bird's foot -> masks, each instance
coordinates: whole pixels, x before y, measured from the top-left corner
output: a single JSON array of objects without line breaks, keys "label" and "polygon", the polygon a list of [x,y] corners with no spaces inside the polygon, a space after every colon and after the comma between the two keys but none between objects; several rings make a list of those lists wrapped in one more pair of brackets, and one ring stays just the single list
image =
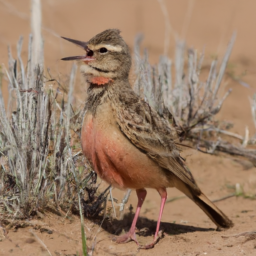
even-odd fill
[{"label": "bird's foot", "polygon": [[137,245],[139,245],[139,244],[136,238],[135,232],[131,232],[129,231],[128,233],[121,235],[117,237],[113,237],[115,238],[111,239],[117,243],[126,243],[132,240],[136,242]]},{"label": "bird's foot", "polygon": [[156,237],[155,235],[154,241],[152,243],[145,245],[141,245],[140,244],[139,249],[150,249],[154,247],[163,236],[163,231],[159,231],[157,235]]}]

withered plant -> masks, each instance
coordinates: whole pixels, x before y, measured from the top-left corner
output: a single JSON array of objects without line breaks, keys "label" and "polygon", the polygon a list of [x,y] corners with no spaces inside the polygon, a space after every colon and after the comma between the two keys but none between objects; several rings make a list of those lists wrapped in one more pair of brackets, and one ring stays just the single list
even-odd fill
[{"label": "withered plant", "polygon": [[97,215],[101,210],[101,204],[105,199],[107,191],[96,198],[97,185],[95,175],[84,158],[80,148],[79,129],[84,109],[75,110],[73,103],[73,93],[75,76],[77,68],[74,64],[70,75],[67,95],[61,91],[61,85],[55,90],[50,84],[54,79],[47,79],[39,65],[33,66],[31,61],[32,51],[32,37],[30,37],[28,64],[26,69],[21,58],[22,38],[18,41],[17,50],[17,60],[14,60],[9,49],[9,66],[6,70],[2,67],[1,72],[4,72],[8,80],[9,94],[7,109],[5,107],[1,90],[0,94],[0,211],[1,218],[12,218],[25,219],[32,215],[39,214],[48,209],[54,210],[58,214],[64,214],[79,211],[79,201],[77,195],[81,196],[81,203],[86,205],[84,214],[91,216]]}]

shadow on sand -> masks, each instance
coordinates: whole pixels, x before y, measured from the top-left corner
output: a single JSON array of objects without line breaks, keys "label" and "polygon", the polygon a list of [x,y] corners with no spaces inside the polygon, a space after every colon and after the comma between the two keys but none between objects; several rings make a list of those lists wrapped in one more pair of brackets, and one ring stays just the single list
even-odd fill
[{"label": "shadow on sand", "polygon": [[[134,213],[128,213],[124,216],[123,220],[111,219],[107,219],[103,222],[102,227],[103,229],[111,234],[116,235],[120,235],[124,229],[125,233],[129,230],[134,216]],[[214,229],[212,228],[203,228],[186,225],[171,223],[165,222],[161,222],[160,230],[162,230],[169,235],[175,235],[193,232],[199,231],[206,232],[210,231],[214,231]],[[136,227],[137,227],[137,231],[136,233],[140,236],[150,236],[154,234],[156,228],[157,222],[144,217],[139,217]]]}]

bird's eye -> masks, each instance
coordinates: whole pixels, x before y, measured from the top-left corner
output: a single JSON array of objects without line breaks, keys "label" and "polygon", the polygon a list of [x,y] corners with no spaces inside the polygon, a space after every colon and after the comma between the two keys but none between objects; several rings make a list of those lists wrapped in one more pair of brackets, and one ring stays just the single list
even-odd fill
[{"label": "bird's eye", "polygon": [[90,49],[87,53],[87,56],[91,57],[92,55],[93,57],[94,52],[91,50]]},{"label": "bird's eye", "polygon": [[101,52],[99,53],[106,53],[108,50],[104,47],[102,49],[101,47],[99,51]]}]

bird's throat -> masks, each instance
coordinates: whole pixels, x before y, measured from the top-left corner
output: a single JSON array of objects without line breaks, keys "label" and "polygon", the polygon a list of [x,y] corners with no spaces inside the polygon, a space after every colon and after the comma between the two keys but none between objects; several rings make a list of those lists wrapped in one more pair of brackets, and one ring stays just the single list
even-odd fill
[{"label": "bird's throat", "polygon": [[114,81],[110,78],[109,78],[101,76],[92,76],[94,77],[89,77],[91,78],[87,80],[90,80],[87,82],[98,85],[102,85],[109,84],[107,83]]}]

